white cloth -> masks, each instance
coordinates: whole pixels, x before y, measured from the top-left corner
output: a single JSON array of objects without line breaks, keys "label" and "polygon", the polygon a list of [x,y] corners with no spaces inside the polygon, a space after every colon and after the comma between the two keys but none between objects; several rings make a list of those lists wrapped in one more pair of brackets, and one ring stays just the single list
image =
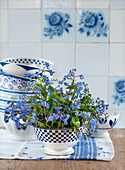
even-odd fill
[{"label": "white cloth", "polygon": [[10,139],[8,131],[6,130],[1,129],[0,132],[0,159],[34,159],[38,160],[45,159],[92,159],[110,161],[114,156],[114,148],[111,140],[109,136],[105,138],[87,138],[87,140],[83,140],[83,139],[79,142],[78,143],[74,148],[75,151],[74,154],[66,156],[54,156],[46,155],[44,152],[44,147],[41,142],[37,140],[31,141],[15,141]]}]

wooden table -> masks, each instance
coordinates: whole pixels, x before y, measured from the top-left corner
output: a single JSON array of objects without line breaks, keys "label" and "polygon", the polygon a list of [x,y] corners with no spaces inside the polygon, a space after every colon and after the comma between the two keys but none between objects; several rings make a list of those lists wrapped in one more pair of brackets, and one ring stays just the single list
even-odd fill
[{"label": "wooden table", "polygon": [[125,170],[125,129],[114,129],[110,131],[110,135],[112,140],[114,144],[115,150],[115,156],[113,160],[109,162],[101,161],[82,160],[69,160],[65,161],[61,160],[42,160],[38,161],[34,160],[0,160],[0,170],[7,170],[10,165],[10,170]]}]

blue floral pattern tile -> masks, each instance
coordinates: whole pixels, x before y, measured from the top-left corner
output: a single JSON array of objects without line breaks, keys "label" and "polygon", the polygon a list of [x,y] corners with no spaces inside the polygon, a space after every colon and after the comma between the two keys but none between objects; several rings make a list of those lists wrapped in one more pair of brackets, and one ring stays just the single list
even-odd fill
[{"label": "blue floral pattern tile", "polygon": [[115,94],[113,95],[114,103],[115,104],[119,105],[123,103],[125,103],[125,79],[123,80],[118,80],[118,81],[114,83],[115,88],[114,89]]},{"label": "blue floral pattern tile", "polygon": [[70,27],[73,27],[73,25],[69,23],[70,17],[70,15],[66,13],[64,14],[60,12],[54,12],[50,15],[45,14],[45,18],[47,22],[48,26],[49,27],[44,27],[44,36],[48,36],[51,39],[55,37],[53,36],[56,36],[61,37],[63,34],[65,30],[68,34],[69,32]]},{"label": "blue floral pattern tile", "polygon": [[75,35],[74,31],[75,23],[75,10],[62,10],[58,11],[54,10],[43,10],[43,17],[42,15],[43,23],[42,21],[43,27],[43,41],[62,41],[60,42],[64,41],[65,42],[70,41],[70,42],[74,41],[74,37]]},{"label": "blue floral pattern tile", "polygon": [[110,92],[109,90],[110,94],[109,92],[110,96],[109,96],[111,107],[114,108],[125,108],[125,78],[123,77],[119,78],[121,77],[111,77],[110,80],[110,90],[109,88]]},{"label": "blue floral pattern tile", "polygon": [[87,37],[88,36],[94,36],[98,37],[103,36],[107,37],[107,33],[108,27],[107,23],[105,26],[105,20],[104,16],[102,12],[96,13],[88,11],[83,11],[81,17],[80,24],[79,22],[80,27],[78,31],[82,34],[85,33]]},{"label": "blue floral pattern tile", "polygon": [[108,41],[108,36],[109,26],[108,21],[109,19],[108,10],[96,11],[98,10],[77,10],[77,41],[90,42],[104,42]]}]

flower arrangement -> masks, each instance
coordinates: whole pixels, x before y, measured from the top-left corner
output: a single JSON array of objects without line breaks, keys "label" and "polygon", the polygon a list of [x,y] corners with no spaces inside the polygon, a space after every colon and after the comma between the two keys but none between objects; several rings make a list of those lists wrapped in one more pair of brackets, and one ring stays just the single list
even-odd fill
[{"label": "flower arrangement", "polygon": [[[21,129],[25,130],[29,124],[38,128],[47,128],[51,129],[60,128],[64,130],[64,133],[66,128],[72,128],[79,136],[79,128],[81,127],[84,129],[86,129],[85,134],[91,135],[94,130],[96,132],[97,122],[102,114],[105,114],[105,110],[108,109],[108,105],[105,104],[104,101],[97,98],[96,100],[92,99],[88,86],[84,81],[84,75],[75,76],[76,68],[69,71],[68,75],[65,75],[63,79],[58,81],[52,80],[49,79],[49,76],[54,74],[54,71],[50,69],[50,64],[46,62],[42,64],[44,64],[44,68],[38,72],[32,75],[28,73],[27,75],[30,79],[33,84],[27,87],[26,91],[31,91],[35,94],[31,96],[24,95],[20,97],[18,103],[11,103],[5,110],[5,115],[4,119],[6,123],[9,122],[10,119],[14,121],[17,129],[21,130]],[[78,79],[79,77],[79,81],[75,81]]]}]

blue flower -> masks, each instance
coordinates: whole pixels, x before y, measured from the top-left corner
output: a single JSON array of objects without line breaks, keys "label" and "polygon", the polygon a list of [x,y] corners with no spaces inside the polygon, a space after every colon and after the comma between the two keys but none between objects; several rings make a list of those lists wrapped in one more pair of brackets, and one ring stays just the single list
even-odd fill
[{"label": "blue flower", "polygon": [[49,37],[51,39],[55,36],[61,37],[64,31],[67,31],[65,32],[69,33],[69,28],[73,26],[69,23],[68,22],[70,18],[71,17],[67,14],[64,14],[60,12],[54,12],[50,15],[46,15],[45,13],[45,19],[47,20],[48,26],[49,27],[45,27],[44,30],[45,33],[44,36]]},{"label": "blue flower", "polygon": [[124,93],[125,91],[125,81],[123,80],[121,80],[117,82],[116,85],[116,91],[119,93]]},{"label": "blue flower", "polygon": [[83,11],[81,16],[80,23],[79,22],[80,27],[78,31],[82,34],[86,33],[86,35],[87,37],[96,35],[96,37],[98,37],[102,36],[107,37],[108,25],[105,24],[105,19],[103,13],[99,12],[100,13],[96,13],[88,11]]},{"label": "blue flower", "polygon": [[85,27],[87,27],[91,28],[96,26],[98,21],[98,15],[95,13],[93,13],[89,12],[88,14],[87,12],[86,18],[85,16],[84,23]]},{"label": "blue flower", "polygon": [[52,26],[60,25],[63,20],[62,16],[59,14],[59,13],[55,12],[51,14],[49,18],[49,24]]}]

